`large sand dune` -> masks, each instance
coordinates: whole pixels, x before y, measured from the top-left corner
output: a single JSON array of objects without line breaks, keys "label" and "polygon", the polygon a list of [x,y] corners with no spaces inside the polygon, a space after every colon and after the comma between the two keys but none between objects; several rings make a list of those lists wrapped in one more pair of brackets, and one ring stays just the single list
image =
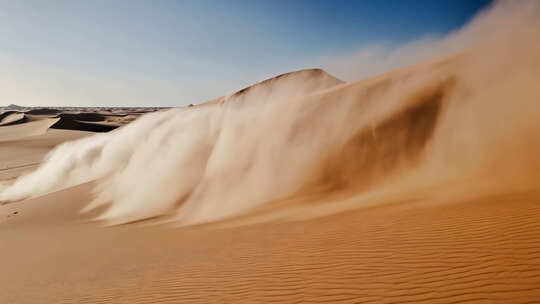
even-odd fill
[{"label": "large sand dune", "polygon": [[[0,303],[508,303],[540,303],[540,136],[540,41],[539,6],[529,4],[513,11],[494,36],[484,37],[463,52],[347,84],[317,68],[280,75],[200,105],[140,115],[143,110],[17,109],[4,113],[10,122],[0,128],[0,202],[0,270]],[[479,18],[491,20],[510,4],[504,2]],[[460,35],[472,37],[466,27]]]}]

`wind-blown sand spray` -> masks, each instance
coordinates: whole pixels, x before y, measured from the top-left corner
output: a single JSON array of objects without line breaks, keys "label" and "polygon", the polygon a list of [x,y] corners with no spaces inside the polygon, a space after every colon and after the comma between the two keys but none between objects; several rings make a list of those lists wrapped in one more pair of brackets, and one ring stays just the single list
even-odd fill
[{"label": "wind-blown sand spray", "polygon": [[[358,207],[368,203],[389,201],[396,197],[414,196],[432,200],[457,200],[479,195],[536,189],[540,175],[540,160],[536,157],[540,151],[540,54],[538,5],[530,1],[517,7],[503,1],[481,17],[502,28],[494,29],[458,55],[352,83],[345,84],[320,70],[307,70],[283,75],[201,106],[148,114],[131,124],[110,133],[97,135],[62,145],[50,153],[42,166],[0,193],[0,201],[13,201],[37,196],[97,179],[96,198],[86,209],[110,205],[100,218],[114,224],[174,214],[179,224],[192,224],[232,217],[280,199],[300,197],[323,201],[339,192],[353,202],[347,207]],[[460,33],[471,42],[471,33],[464,28]],[[339,211],[328,205],[321,214]],[[495,15],[501,21],[492,22]],[[435,189],[427,195],[425,189]]]}]

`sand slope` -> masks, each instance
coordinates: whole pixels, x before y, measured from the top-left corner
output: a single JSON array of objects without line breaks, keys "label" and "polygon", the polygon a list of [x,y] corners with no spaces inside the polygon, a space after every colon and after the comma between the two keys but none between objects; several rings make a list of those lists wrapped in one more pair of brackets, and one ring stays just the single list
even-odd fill
[{"label": "sand slope", "polygon": [[42,119],[21,124],[0,127],[0,142],[9,141],[25,137],[40,135],[44,134],[51,126],[55,124],[58,120],[57,118],[51,118],[49,119]]},{"label": "sand slope", "polygon": [[14,124],[20,123],[24,122],[25,118],[25,115],[22,113],[15,113],[7,115],[6,115],[1,119],[0,120],[0,126],[4,126]]},{"label": "sand slope", "polygon": [[17,205],[13,204],[2,207],[2,213],[20,212],[0,222],[2,251],[0,283],[3,291],[0,295],[1,303],[252,303],[299,302],[322,303],[530,303],[540,301],[540,254],[538,250],[540,210],[540,193],[509,194],[454,204],[430,206],[409,202],[340,214],[315,220],[296,222],[277,222],[237,228],[209,229],[204,227],[176,230],[157,227],[122,226],[105,229],[86,224],[77,214],[77,207],[87,202],[88,184]]},{"label": "sand slope", "polygon": [[[22,125],[18,125],[5,129],[0,128],[0,133],[4,130],[4,132],[12,131],[6,138],[12,138],[12,140],[1,141],[0,158],[0,184],[4,181],[13,179],[36,168],[40,164],[47,153],[56,146],[67,141],[84,137],[91,134],[87,132],[60,130],[47,130],[44,134],[31,136],[26,136],[26,132],[20,132]],[[37,125],[41,127],[41,123],[39,124],[25,123],[25,127]]]}]

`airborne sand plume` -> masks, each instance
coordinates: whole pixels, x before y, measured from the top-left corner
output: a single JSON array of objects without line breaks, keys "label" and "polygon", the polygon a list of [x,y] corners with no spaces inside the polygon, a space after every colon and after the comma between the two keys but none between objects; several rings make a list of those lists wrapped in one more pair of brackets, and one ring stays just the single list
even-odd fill
[{"label": "airborne sand plume", "polygon": [[[540,139],[537,135],[540,128],[540,48],[539,4],[532,2],[500,2],[448,40],[462,47],[458,54],[353,83],[344,83],[320,70],[307,70],[286,74],[258,84],[239,92],[200,106],[148,114],[117,130],[66,143],[51,152],[43,165],[0,192],[0,201],[9,202],[37,196],[97,179],[96,198],[86,209],[111,204],[100,218],[115,224],[172,214],[177,222],[184,225],[212,221],[238,215],[271,202],[293,197],[306,197],[316,200],[338,194],[356,199],[356,208],[365,200],[377,202],[393,196],[421,195],[423,189],[445,184],[444,191],[432,191],[430,197],[442,200],[537,188],[540,175]],[[478,24],[489,24],[489,31],[478,31]]]}]

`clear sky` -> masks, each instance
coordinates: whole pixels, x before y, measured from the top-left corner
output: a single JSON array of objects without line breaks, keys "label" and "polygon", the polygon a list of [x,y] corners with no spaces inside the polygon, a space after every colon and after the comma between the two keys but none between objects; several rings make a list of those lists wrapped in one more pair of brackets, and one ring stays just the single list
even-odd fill
[{"label": "clear sky", "polygon": [[228,93],[277,74],[304,68],[321,67],[332,73],[336,73],[324,64],[333,58],[353,54],[364,47],[379,43],[398,45],[428,36],[440,36],[459,28],[491,1],[459,0],[372,1],[314,0],[244,0],[139,1],[135,0],[81,1],[24,1],[0,0],[0,104],[39,105],[110,106],[179,106],[199,103]]}]

